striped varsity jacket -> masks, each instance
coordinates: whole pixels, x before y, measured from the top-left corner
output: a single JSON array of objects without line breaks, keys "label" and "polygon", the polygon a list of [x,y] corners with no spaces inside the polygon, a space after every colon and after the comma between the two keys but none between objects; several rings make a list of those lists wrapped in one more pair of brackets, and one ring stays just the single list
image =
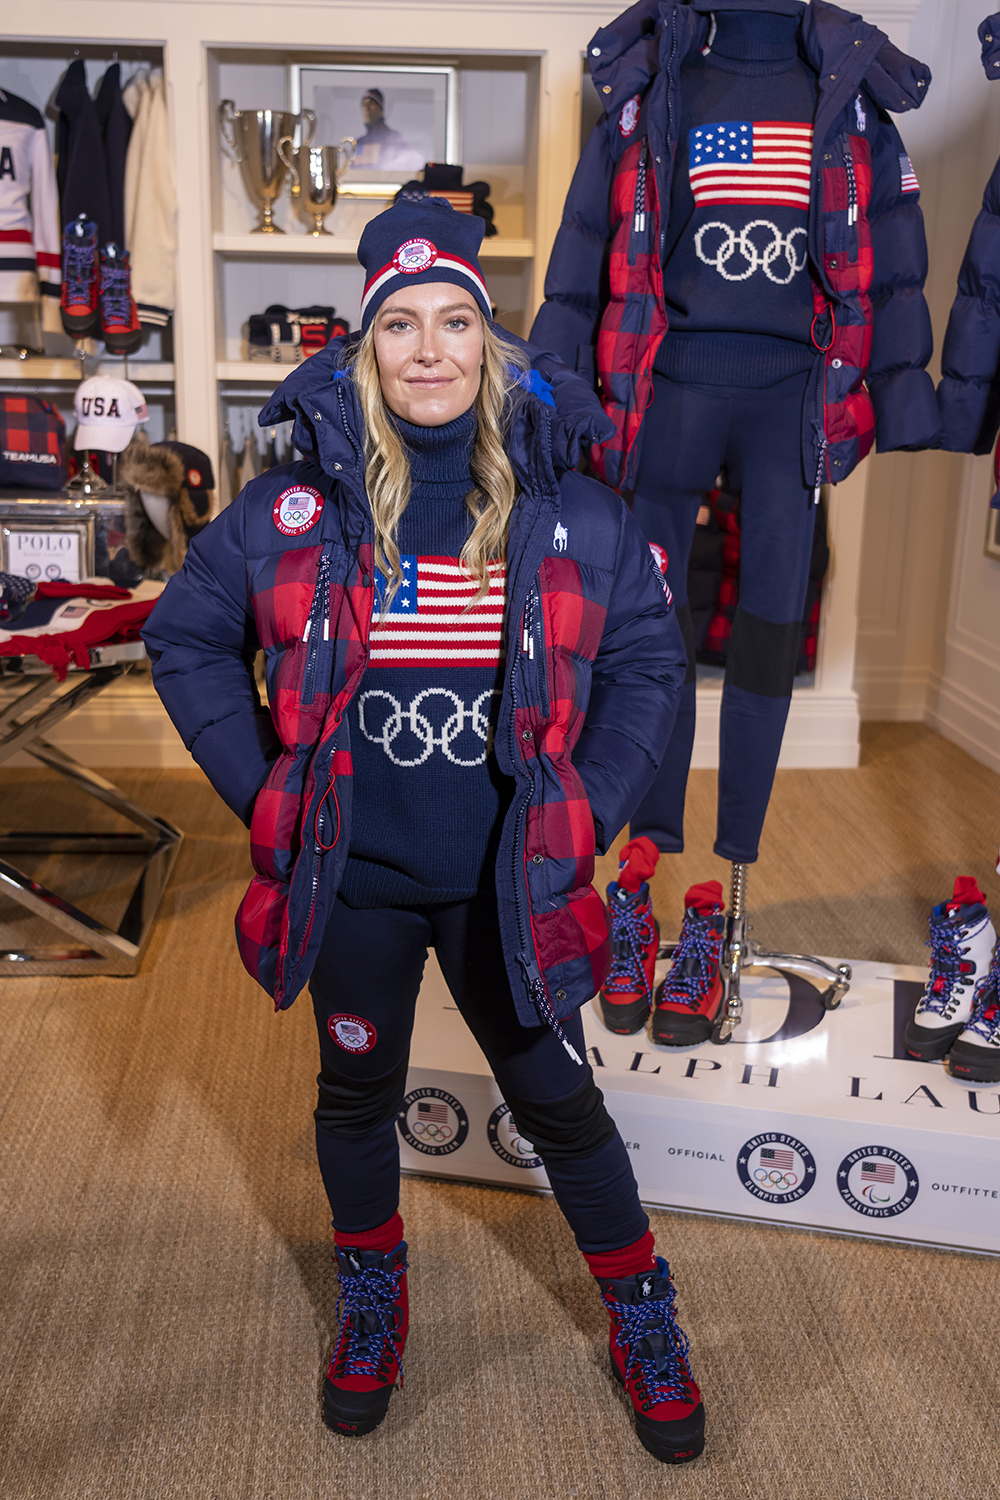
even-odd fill
[{"label": "striped varsity jacket", "polygon": [[58,198],[54,171],[44,120],[35,106],[13,94],[0,90],[0,303],[39,302],[43,330],[62,333],[59,303],[61,280]]},{"label": "striped varsity jacket", "polygon": [[[188,748],[228,804],[248,822],[255,876],[236,917],[242,962],[282,1009],[290,1005],[309,977],[350,846],[352,764],[348,708],[365,676],[374,603],[372,521],[363,481],[364,424],[340,338],[292,372],[259,417],[262,424],[294,420],[293,443],[305,460],[265,472],[192,542],[182,571],[170,580],[144,632],[157,690]],[[651,783],[670,734],[687,657],[660,573],[628,510],[604,485],[573,472],[582,446],[605,437],[610,429],[592,392],[556,360],[538,355],[513,419],[508,447],[521,492],[511,521],[508,545],[504,683],[495,737],[498,768],[515,783],[497,857],[496,882],[502,937],[515,1004],[525,1026],[566,1017],[598,991],[611,960],[605,906],[592,885],[595,852],[607,849]],[[258,699],[251,666],[258,646],[266,653],[269,710]]]},{"label": "striped varsity jacket", "polygon": [[[817,352],[802,413],[803,478],[812,485],[843,480],[877,441],[878,451],[937,446],[939,426],[932,381],[925,368],[933,349],[930,319],[922,290],[928,263],[917,180],[888,110],[904,111],[921,105],[930,80],[929,69],[900,53],[876,27],[824,0],[807,0],[798,34],[801,51],[820,79],[813,129],[812,187],[808,223],[809,264],[815,313],[811,335]],[[710,15],[690,0],[641,0],[593,37],[588,50],[590,69],[606,111],[586,144],[569,193],[548,269],[545,297],[530,338],[597,382],[615,434],[592,449],[593,470],[619,490],[631,489],[637,472],[642,424],[652,398],[652,361],[669,326],[662,285],[662,256],[676,153],[682,64],[709,40]]]}]

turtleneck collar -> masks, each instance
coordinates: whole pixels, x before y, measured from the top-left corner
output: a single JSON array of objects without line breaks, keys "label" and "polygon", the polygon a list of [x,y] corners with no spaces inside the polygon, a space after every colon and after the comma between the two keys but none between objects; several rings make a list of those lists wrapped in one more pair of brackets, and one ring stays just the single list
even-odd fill
[{"label": "turtleneck collar", "polygon": [[468,478],[471,453],[477,426],[477,414],[474,406],[453,421],[440,426],[430,427],[414,425],[393,414],[393,420],[407,448],[413,482],[449,483]]},{"label": "turtleneck collar", "polygon": [[787,64],[797,59],[799,54],[797,41],[800,17],[766,12],[724,11],[715,12],[717,28],[711,43],[710,57],[732,63],[778,63]]}]

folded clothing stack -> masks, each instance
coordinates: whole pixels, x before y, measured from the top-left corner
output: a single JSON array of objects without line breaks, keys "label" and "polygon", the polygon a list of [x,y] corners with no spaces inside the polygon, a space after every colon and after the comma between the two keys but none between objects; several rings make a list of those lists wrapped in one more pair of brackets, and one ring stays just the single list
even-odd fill
[{"label": "folded clothing stack", "polygon": [[[51,666],[58,680],[63,682],[72,663],[85,670],[90,664],[90,651],[99,645],[136,641],[165,584],[147,579],[134,589],[123,589],[99,579],[32,584],[29,580],[0,573],[0,611],[7,600],[18,612],[5,619],[0,612],[0,656],[36,656]],[[35,592],[25,599],[23,584]]]},{"label": "folded clothing stack", "polygon": [[424,169],[423,179],[406,182],[395,197],[395,203],[405,198],[437,197],[446,199],[455,210],[480,217],[485,222],[485,238],[496,236],[498,232],[494,223],[494,210],[489,201],[490,185],[483,180],[463,185],[464,168],[459,165],[427,163]]},{"label": "folded clothing stack", "polygon": [[337,317],[335,307],[317,305],[294,309],[275,303],[262,314],[251,314],[248,324],[249,359],[281,364],[296,364],[324,347],[331,338],[349,333],[349,325],[344,319]]}]

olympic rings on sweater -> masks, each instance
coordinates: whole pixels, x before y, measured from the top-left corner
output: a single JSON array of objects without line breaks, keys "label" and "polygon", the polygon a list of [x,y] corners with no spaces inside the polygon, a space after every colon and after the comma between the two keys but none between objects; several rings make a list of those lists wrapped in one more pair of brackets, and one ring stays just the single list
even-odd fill
[{"label": "olympic rings on sweater", "polygon": [[[490,745],[489,706],[496,690],[488,690],[480,694],[469,709],[458,695],[444,688],[427,688],[415,696],[407,709],[392,694],[382,689],[372,689],[362,694],[358,699],[360,729],[371,743],[380,744],[392,763],[401,767],[411,768],[425,763],[438,747],[452,764],[468,767],[484,764]],[[454,709],[438,732],[420,709],[424,701],[436,696],[449,700]],[[451,749],[455,740],[468,727],[484,743],[482,753],[471,759],[461,757]],[[422,745],[421,752],[412,758],[400,757],[393,746],[405,725]],[[379,730],[370,720],[368,705],[377,699],[384,699],[388,705]]]},{"label": "olympic rings on sweater", "polygon": [[[806,247],[807,230],[797,226],[784,237],[776,225],[765,219],[758,219],[747,224],[739,233],[721,221],[711,221],[699,227],[694,236],[696,254],[704,264],[714,267],[725,280],[733,282],[745,281],[761,268],[769,280],[778,285],[788,285],[796,274],[805,268],[807,257]],[[724,236],[712,255],[705,250],[705,237],[711,231],[719,231]],[[770,242],[761,248],[751,237],[755,229],[764,229],[770,232]],[[734,272],[726,268],[737,252],[747,264],[746,269]],[[788,275],[779,275],[772,269],[781,258],[788,269]],[[800,260],[795,240],[801,236],[803,243]]]}]

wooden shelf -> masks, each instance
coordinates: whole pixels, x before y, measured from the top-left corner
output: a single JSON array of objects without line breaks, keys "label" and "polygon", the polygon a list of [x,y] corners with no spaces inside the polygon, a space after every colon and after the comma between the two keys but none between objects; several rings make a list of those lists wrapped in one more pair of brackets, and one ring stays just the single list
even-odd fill
[{"label": "wooden shelf", "polygon": [[[23,359],[0,359],[0,380],[19,379],[27,382],[64,381],[75,384],[94,374],[119,378],[126,378],[123,358],[100,361],[95,369],[88,363],[87,368],[82,371],[80,361],[72,358],[57,359],[37,357]],[[169,383],[174,381],[174,364],[129,360],[128,378],[141,387],[142,383]]]},{"label": "wooden shelf", "polygon": [[221,383],[243,383],[276,386],[299,365],[274,365],[262,362],[238,361],[220,361],[216,368],[217,380]]},{"label": "wooden shelf", "polygon": [[[216,233],[213,238],[214,251],[227,257],[315,257],[338,260],[356,260],[358,240],[330,235],[315,237],[305,234],[264,235],[260,234],[235,235]],[[534,255],[534,241],[527,239],[506,239],[498,236],[483,241],[479,254],[482,259],[531,259]]]}]

